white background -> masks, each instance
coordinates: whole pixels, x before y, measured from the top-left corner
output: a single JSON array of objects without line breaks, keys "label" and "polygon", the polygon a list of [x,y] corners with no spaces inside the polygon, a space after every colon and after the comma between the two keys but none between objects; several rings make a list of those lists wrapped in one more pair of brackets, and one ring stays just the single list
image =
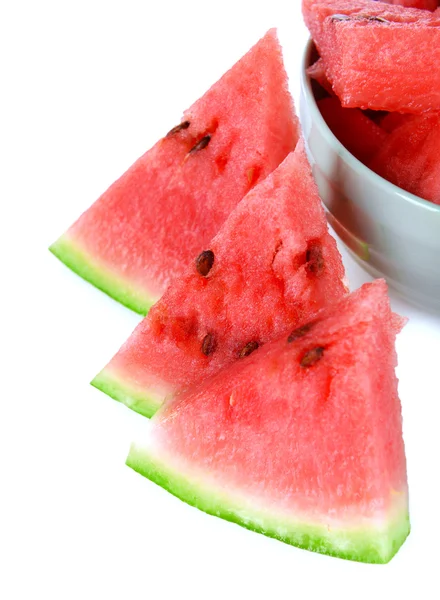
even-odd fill
[{"label": "white background", "polygon": [[[398,341],[400,385],[411,498],[412,533],[398,555],[386,566],[362,565],[308,553],[258,535],[190,508],[123,465],[131,439],[147,430],[148,422],[87,384],[123,342],[140,318],[67,271],[47,250],[47,246],[149,146],[179,121],[181,113],[271,26],[278,26],[294,95],[297,99],[299,59],[306,37],[297,1],[231,2],[145,0],[141,2],[4,2],[0,11],[0,186],[1,305],[0,524],[0,599],[169,599],[196,600],[272,598],[394,598],[405,594],[428,599],[440,597],[438,497],[440,392],[439,388],[440,318],[423,313],[393,296],[393,307],[411,319]],[[344,254],[347,271],[354,288],[370,278]]]}]

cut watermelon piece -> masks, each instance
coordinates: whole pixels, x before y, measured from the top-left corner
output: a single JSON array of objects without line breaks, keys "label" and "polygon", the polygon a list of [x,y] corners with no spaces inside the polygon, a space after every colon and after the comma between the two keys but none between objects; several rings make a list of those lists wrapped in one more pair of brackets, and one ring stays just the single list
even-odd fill
[{"label": "cut watermelon piece", "polygon": [[367,0],[303,0],[303,11],[305,20],[325,64],[327,76],[335,92],[345,107],[415,113],[419,113],[432,109],[440,109],[440,15],[438,11],[434,13]]},{"label": "cut watermelon piece", "polygon": [[318,101],[318,106],[323,117],[329,127],[342,144],[357,158],[364,163],[368,162],[380,149],[387,137],[387,133],[383,129],[367,116],[359,109],[355,109],[343,108],[337,96],[323,99]]},{"label": "cut watermelon piece", "polygon": [[401,409],[397,391],[395,340],[395,319],[390,310],[384,280],[366,285],[314,320],[280,340],[269,344],[210,379],[167,402],[154,418],[148,440],[132,446],[127,461],[128,465],[178,497],[204,511],[302,548],[357,561],[383,563],[391,559],[409,534],[408,499],[405,456],[401,424]]},{"label": "cut watermelon piece", "polygon": [[385,130],[386,132],[390,133],[399,127],[408,120],[413,118],[413,116],[407,114],[397,113],[388,113],[380,120],[380,124],[381,128]]},{"label": "cut watermelon piece", "polygon": [[414,8],[427,10],[431,11],[435,11],[438,7],[437,0],[383,0],[385,3],[397,5],[408,8]]},{"label": "cut watermelon piece", "polygon": [[87,210],[71,228],[51,247],[51,251],[73,270],[111,296],[138,312],[145,314],[153,302],[159,298],[173,278],[182,274],[188,261],[203,249],[247,191],[273,171],[295,146],[298,138],[298,124],[287,85],[287,79],[275,30],[271,30],[251,50],[184,114],[182,121],[142,157]]},{"label": "cut watermelon piece", "polygon": [[314,63],[307,69],[307,73],[310,78],[318,82],[321,87],[331,96],[334,95],[332,87],[326,76],[324,62],[322,58],[318,58],[318,60]]},{"label": "cut watermelon piece", "polygon": [[400,126],[396,126],[379,152],[374,156],[369,165],[372,170],[396,185],[418,196],[440,205],[440,113],[433,112],[418,116],[407,117]]},{"label": "cut watermelon piece", "polygon": [[230,216],[220,231],[197,260],[192,260],[183,276],[175,281],[112,360],[94,380],[92,384],[142,414],[151,416],[166,396],[214,373],[268,341],[276,338],[299,323],[309,319],[325,305],[342,297],[346,292],[342,262],[334,240],[329,234],[322,206],[301,141],[294,152],[265,180],[251,191]]}]

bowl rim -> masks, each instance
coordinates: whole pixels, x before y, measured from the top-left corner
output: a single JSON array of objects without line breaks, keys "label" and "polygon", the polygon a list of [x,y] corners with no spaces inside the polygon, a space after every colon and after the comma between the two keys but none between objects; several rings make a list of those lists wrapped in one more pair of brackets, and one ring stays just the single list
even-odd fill
[{"label": "bowl rim", "polygon": [[307,73],[307,69],[310,65],[310,55],[315,46],[313,39],[309,38],[304,49],[301,64],[301,86],[309,109],[312,113],[312,121],[317,123],[323,134],[329,142],[354,170],[370,178],[376,179],[377,185],[383,188],[386,192],[400,195],[403,199],[412,204],[434,213],[440,213],[440,206],[431,201],[422,198],[395,185],[376,173],[355,157],[339,140],[331,130],[325,121],[318,107],[311,85],[311,79]]}]

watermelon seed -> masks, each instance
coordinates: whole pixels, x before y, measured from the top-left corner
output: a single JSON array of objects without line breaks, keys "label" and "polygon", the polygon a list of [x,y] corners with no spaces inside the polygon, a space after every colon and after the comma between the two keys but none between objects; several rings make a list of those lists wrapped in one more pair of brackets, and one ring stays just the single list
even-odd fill
[{"label": "watermelon seed", "polygon": [[345,21],[350,20],[350,16],[342,14],[335,14],[330,17],[332,21]]},{"label": "watermelon seed", "polygon": [[312,242],[309,246],[306,252],[306,268],[308,272],[314,274],[319,274],[323,270],[324,266],[324,259],[322,254],[322,250],[319,242]]},{"label": "watermelon seed", "polygon": [[296,329],[290,334],[287,340],[288,343],[291,343],[296,340],[303,337],[304,336],[310,331],[314,324],[315,323],[308,323],[303,326]]},{"label": "watermelon seed", "polygon": [[171,129],[166,135],[166,137],[170,137],[179,132],[183,130],[187,130],[190,125],[190,121],[183,121],[183,122],[176,126]]},{"label": "watermelon seed", "polygon": [[202,353],[206,356],[208,356],[213,353],[216,347],[216,343],[214,338],[212,334],[208,332],[203,339],[201,349]]},{"label": "watermelon seed", "polygon": [[332,21],[342,21],[357,20],[361,20],[365,19],[371,22],[377,22],[387,24],[391,22],[382,17],[364,14],[352,15],[352,16],[341,14],[335,14],[330,17]]},{"label": "watermelon seed", "polygon": [[306,351],[302,358],[300,362],[301,367],[306,368],[310,367],[317,363],[322,357],[324,353],[324,347],[316,347],[312,349],[307,351]]},{"label": "watermelon seed", "polygon": [[214,253],[210,250],[205,250],[197,257],[196,262],[196,268],[199,274],[205,277],[208,275],[214,263]]},{"label": "watermelon seed", "polygon": [[388,24],[391,22],[379,16],[375,16],[363,14],[360,14],[355,18],[360,19],[365,19],[371,22],[376,22]]},{"label": "watermelon seed", "polygon": [[262,166],[257,164],[246,171],[247,179],[248,179],[249,189],[253,187],[256,184],[260,177],[262,170]]},{"label": "watermelon seed", "polygon": [[211,135],[208,134],[203,137],[189,150],[188,154],[191,154],[207,147],[211,139]]},{"label": "watermelon seed", "polygon": [[239,354],[239,358],[243,358],[250,355],[250,354],[256,350],[259,346],[258,342],[252,341],[246,344]]}]

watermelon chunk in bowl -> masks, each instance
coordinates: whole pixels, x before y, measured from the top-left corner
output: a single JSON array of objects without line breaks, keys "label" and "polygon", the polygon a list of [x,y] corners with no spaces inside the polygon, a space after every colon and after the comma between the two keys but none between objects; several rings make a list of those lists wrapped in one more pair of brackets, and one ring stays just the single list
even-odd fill
[{"label": "watermelon chunk in bowl", "polygon": [[183,500],[206,512],[299,547],[347,559],[373,563],[389,562],[409,534],[408,493],[400,405],[395,374],[396,356],[394,345],[395,336],[402,323],[390,310],[384,281],[378,281],[364,286],[281,339],[267,344],[249,356],[168,401],[153,418],[149,437],[132,446],[127,461],[129,466]]},{"label": "watermelon chunk in bowl", "polygon": [[[440,263],[434,257],[440,255],[440,206],[425,200],[387,181],[359,161],[336,137],[326,123],[319,109],[306,69],[316,61],[316,48],[311,40],[305,50],[301,74],[301,94],[300,117],[308,155],[319,191],[327,211],[328,220],[353,257],[374,277],[385,277],[390,285],[408,300],[420,306],[436,311],[440,311]],[[414,116],[403,115],[397,119],[393,117],[394,125],[389,121],[390,131]],[[401,138],[402,149],[409,148],[409,141]]]},{"label": "watermelon chunk in bowl", "polygon": [[415,113],[440,109],[440,14],[378,2],[367,0],[303,0],[302,6],[306,24],[324,62],[327,76],[335,92],[345,107]]},{"label": "watermelon chunk in bowl", "polygon": [[307,72],[308,76],[313,80],[315,80],[328,95],[332,96],[334,95],[332,87],[326,76],[324,62],[322,58],[318,58],[308,69]]},{"label": "watermelon chunk in bowl", "polygon": [[153,303],[161,296],[172,279],[182,274],[189,260],[200,252],[216,233],[231,211],[251,188],[273,171],[295,146],[299,137],[298,124],[288,86],[280,48],[275,30],[270,30],[257,44],[196,102],[185,112],[181,122],[174,127],[117,180],[70,228],[49,250],[75,272],[108,294],[139,313],[146,314]]},{"label": "watermelon chunk in bowl", "polygon": [[94,386],[146,416],[151,416],[167,396],[215,373],[226,366],[248,355],[258,347],[276,338],[305,320],[310,320],[321,308],[345,295],[344,268],[334,240],[329,233],[321,203],[304,150],[303,141],[297,147],[272,174],[250,191],[231,214],[219,232],[200,255],[192,259],[182,276],[175,280],[111,361],[92,381]]},{"label": "watermelon chunk in bowl", "polygon": [[377,154],[385,142],[388,137],[384,129],[367,116],[359,109],[343,108],[337,96],[318,100],[318,107],[327,124],[335,135],[346,148],[358,159],[365,164]]},{"label": "watermelon chunk in bowl", "polygon": [[[440,205],[440,112],[428,112],[422,115],[407,116],[400,124],[395,125],[380,149],[376,153],[368,163],[372,170],[401,188],[436,204]],[[386,127],[390,127],[394,113],[390,113],[384,120]]]}]

